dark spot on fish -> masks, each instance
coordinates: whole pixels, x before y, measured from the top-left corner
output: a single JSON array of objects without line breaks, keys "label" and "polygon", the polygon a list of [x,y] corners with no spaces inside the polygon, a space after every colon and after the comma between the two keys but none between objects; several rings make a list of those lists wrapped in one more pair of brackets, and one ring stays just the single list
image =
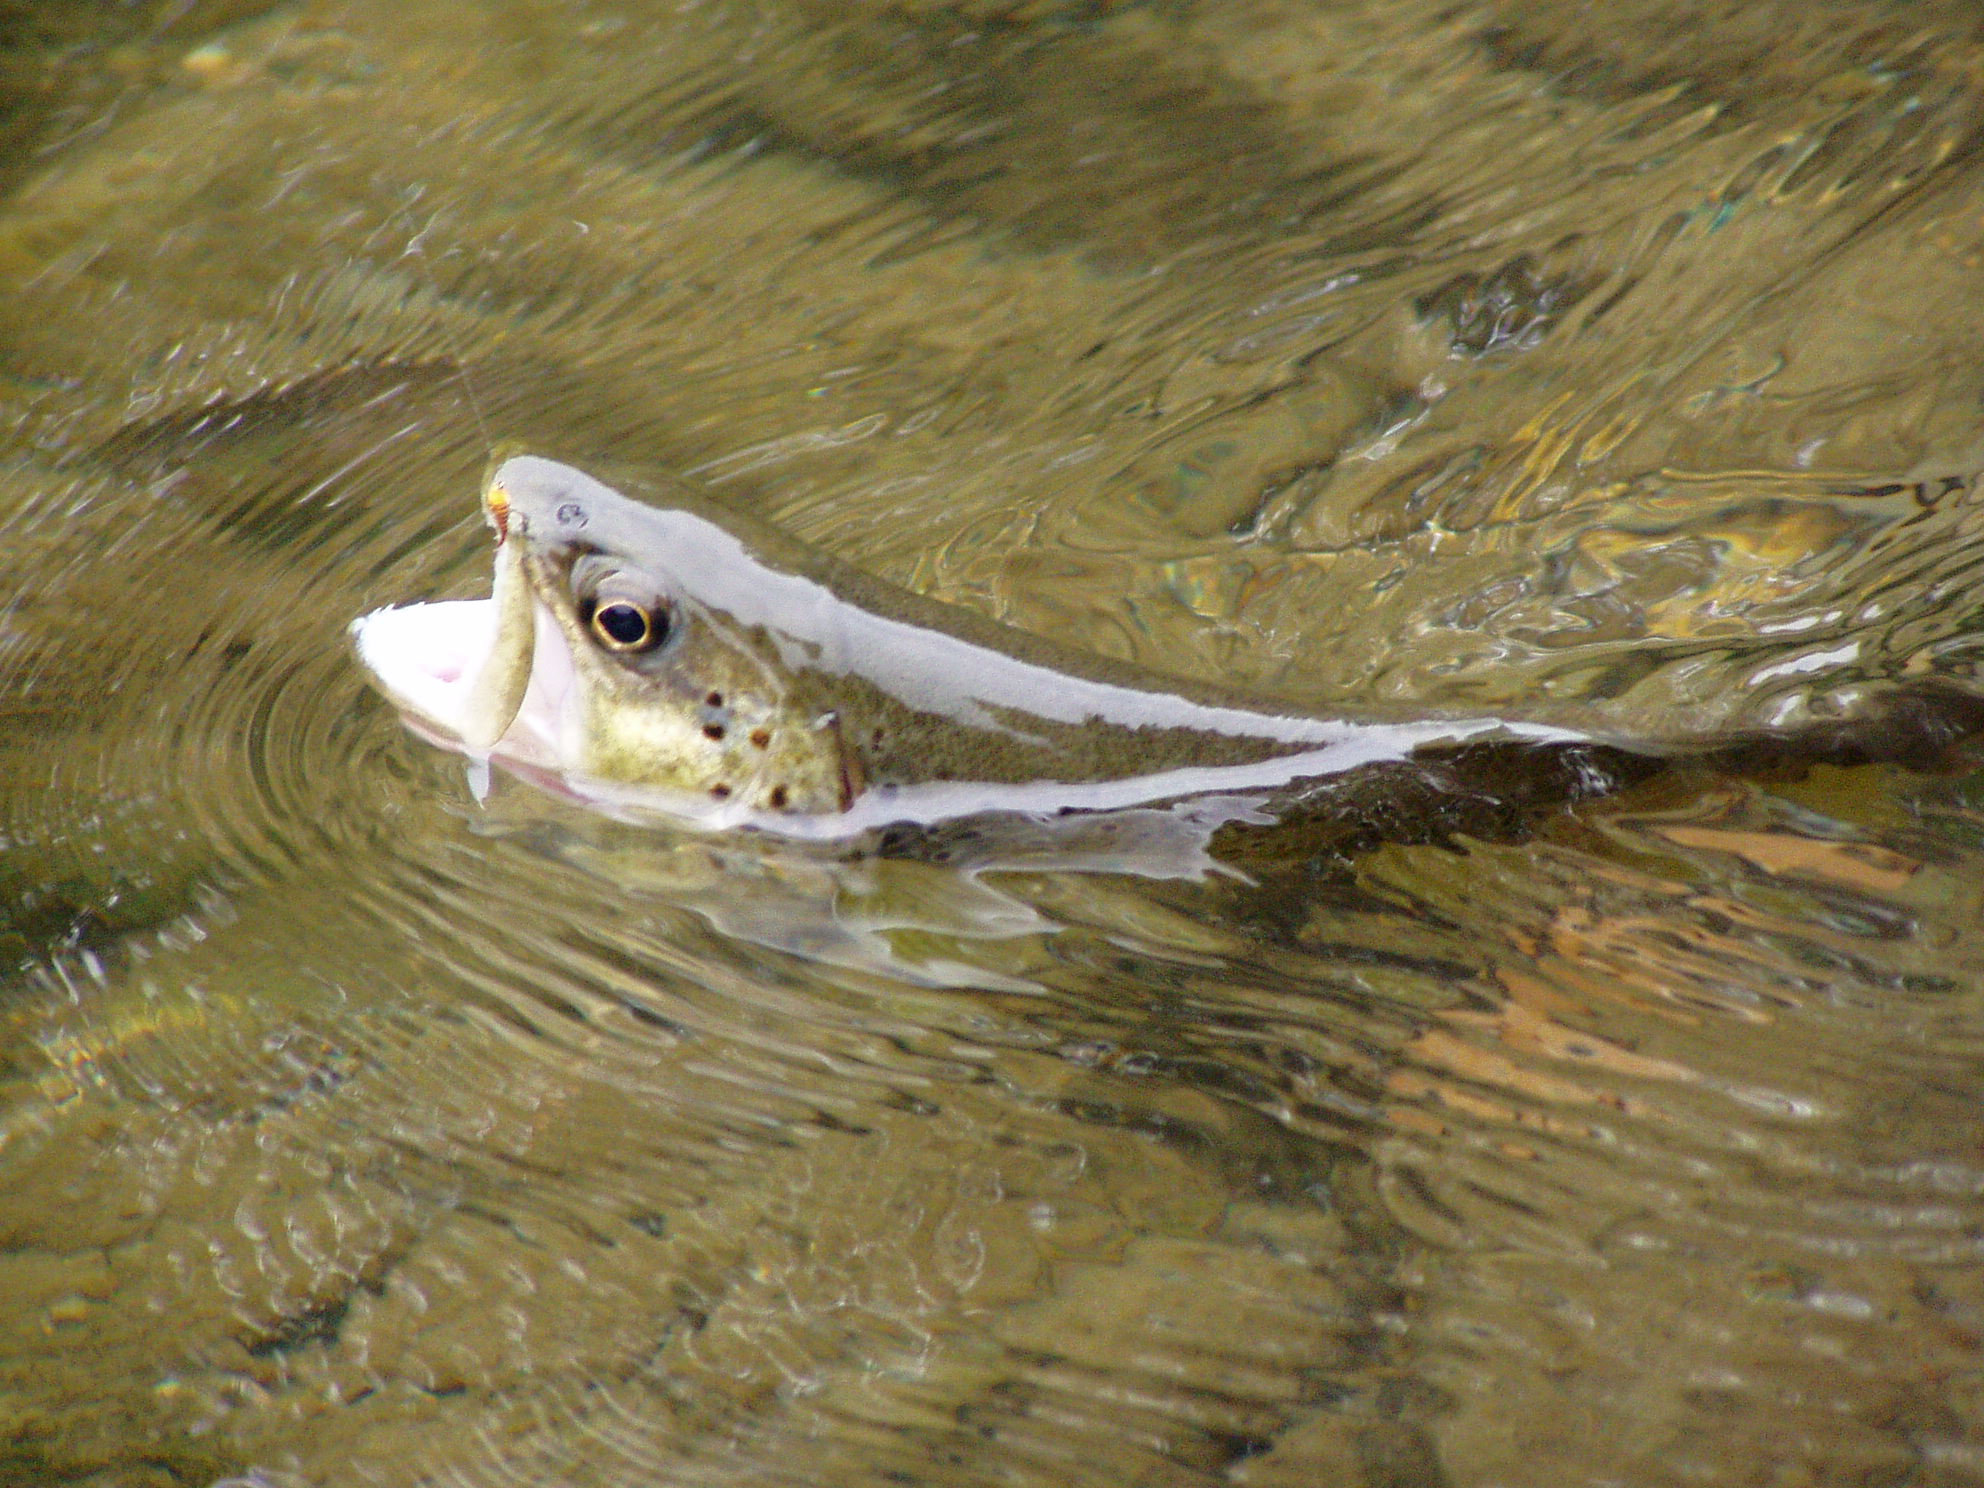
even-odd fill
[{"label": "dark spot on fish", "polygon": [[731,793],[731,787],[724,783],[717,783],[710,788],[709,794],[719,800],[728,798]]},{"label": "dark spot on fish", "polygon": [[787,787],[781,784],[773,787],[769,795],[769,805],[776,810],[782,810],[786,808],[789,797]]},{"label": "dark spot on fish", "polygon": [[767,748],[771,740],[770,732],[765,728],[753,729],[749,737],[751,744],[761,750]]},{"label": "dark spot on fish", "polygon": [[719,691],[712,690],[707,695],[705,701],[707,706],[711,708],[722,708],[724,704],[723,694]]},{"label": "dark spot on fish", "polygon": [[703,726],[702,731],[707,738],[716,741],[722,740],[725,736],[726,729],[722,723],[708,723]]},{"label": "dark spot on fish", "polygon": [[575,502],[561,504],[556,510],[555,517],[560,524],[571,527],[582,527],[587,519],[581,505]]}]

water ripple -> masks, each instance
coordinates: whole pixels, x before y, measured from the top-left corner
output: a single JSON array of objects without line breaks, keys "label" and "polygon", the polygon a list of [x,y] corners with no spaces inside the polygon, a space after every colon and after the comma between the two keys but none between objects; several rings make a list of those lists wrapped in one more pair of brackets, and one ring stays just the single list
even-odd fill
[{"label": "water ripple", "polygon": [[1838,728],[1816,756],[1732,750],[1556,792],[1354,796],[1348,814],[1220,835],[1232,874],[1143,879],[1053,833],[863,860],[594,820],[508,783],[483,803],[363,687],[343,627],[375,604],[479,592],[489,566],[471,495],[491,442],[686,470],[878,572],[1116,653],[1353,710],[1361,697],[1571,717],[1637,739],[1874,722],[1889,696],[1969,685],[1976,623],[1975,29],[1960,9],[1579,7],[852,6],[781,0],[665,7],[341,0],[303,7],[177,6],[145,43],[80,49],[35,30],[0,80],[5,137],[39,149],[0,177],[0,1070],[0,1478],[210,1483],[1226,1483],[1871,1480],[1973,1463],[1977,1197],[1979,783],[1955,750],[1928,776],[1881,761],[1899,730]]}]

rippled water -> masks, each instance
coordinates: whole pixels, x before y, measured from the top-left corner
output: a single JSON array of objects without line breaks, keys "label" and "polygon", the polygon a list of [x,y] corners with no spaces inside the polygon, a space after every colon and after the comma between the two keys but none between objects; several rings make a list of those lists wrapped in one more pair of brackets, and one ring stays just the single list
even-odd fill
[{"label": "rippled water", "polygon": [[[0,9],[0,1484],[257,1484],[1951,1484],[1984,1479],[1984,779],[1968,741],[1980,603],[1984,38],[1962,5],[1033,3],[108,0]],[[667,465],[888,577],[1102,651],[1274,691],[1315,708],[1491,708],[1682,751],[1597,783],[1573,770],[1352,782],[1343,811],[1220,835],[1221,871],[1194,880],[1097,871],[1044,845],[989,870],[615,825],[505,783],[485,802],[364,687],[343,632],[361,610],[487,585],[474,483],[491,443],[511,437],[572,461]]]}]

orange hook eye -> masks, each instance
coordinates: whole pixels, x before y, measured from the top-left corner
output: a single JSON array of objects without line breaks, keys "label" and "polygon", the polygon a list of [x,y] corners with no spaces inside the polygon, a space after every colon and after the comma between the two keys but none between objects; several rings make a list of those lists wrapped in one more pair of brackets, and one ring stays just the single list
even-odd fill
[{"label": "orange hook eye", "polygon": [[499,546],[506,538],[510,508],[509,496],[503,486],[492,482],[485,493],[484,504],[489,522],[496,532]]}]

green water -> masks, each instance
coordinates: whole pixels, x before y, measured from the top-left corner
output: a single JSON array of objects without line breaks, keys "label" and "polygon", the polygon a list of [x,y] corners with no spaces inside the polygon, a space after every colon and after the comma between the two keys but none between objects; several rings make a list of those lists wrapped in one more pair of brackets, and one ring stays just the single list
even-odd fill
[{"label": "green water", "polygon": [[[1447,1485],[1969,1483],[1984,1477],[1983,785],[1951,702],[1976,692],[1984,43],[1966,6],[1394,3],[182,3],[0,6],[0,1485],[384,1484]],[[491,444],[518,437],[571,462],[667,466],[888,578],[1095,650],[1336,710],[1490,710],[1672,745],[1793,744],[1684,759],[1594,796],[1572,777],[1357,785],[1349,813],[1222,840],[1230,870],[1197,880],[1075,871],[1048,850],[994,873],[618,825],[502,781],[486,803],[364,687],[344,627],[375,605],[486,591],[475,482]]]}]

